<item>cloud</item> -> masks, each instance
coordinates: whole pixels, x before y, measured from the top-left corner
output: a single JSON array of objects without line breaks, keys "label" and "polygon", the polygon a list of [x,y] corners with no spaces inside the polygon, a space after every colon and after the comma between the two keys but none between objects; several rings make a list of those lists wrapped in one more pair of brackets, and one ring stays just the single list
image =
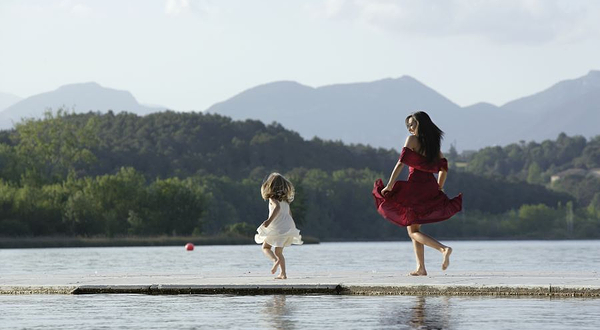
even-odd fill
[{"label": "cloud", "polygon": [[219,11],[218,7],[214,5],[209,1],[205,0],[166,0],[165,5],[165,13],[170,16],[177,16],[186,13],[193,13],[207,15],[213,15],[218,13]]},{"label": "cloud", "polygon": [[37,14],[42,13],[44,12],[44,8],[43,6],[38,4],[33,4],[19,3],[10,8],[11,9],[12,9],[14,13],[18,13],[22,14],[33,13]]},{"label": "cloud", "polygon": [[165,14],[175,16],[181,14],[181,13],[189,10],[189,0],[167,0],[165,6]]},{"label": "cloud", "polygon": [[90,15],[92,13],[92,9],[91,8],[81,4],[77,4],[72,7],[70,11],[72,13],[71,14],[82,17],[86,17]]},{"label": "cloud", "polygon": [[327,19],[350,20],[393,33],[416,34],[432,37],[439,37],[455,35],[465,35],[478,36],[500,43],[542,43],[554,41],[569,41],[600,36],[600,27],[597,23],[600,19],[600,1],[590,0],[429,0],[328,0],[317,7],[311,8],[313,16]]},{"label": "cloud", "polygon": [[17,2],[8,8],[14,15],[26,17],[30,17],[33,15],[37,16],[41,15],[47,17],[53,15],[66,15],[78,17],[88,17],[93,14],[93,9],[90,7],[83,4],[86,1],[68,0],[61,0],[59,1],[40,1],[27,3],[21,2]]},{"label": "cloud", "polygon": [[83,17],[88,17],[92,14],[93,10],[90,7],[83,4],[79,1],[67,0],[61,0],[58,6],[70,14],[74,16]]}]

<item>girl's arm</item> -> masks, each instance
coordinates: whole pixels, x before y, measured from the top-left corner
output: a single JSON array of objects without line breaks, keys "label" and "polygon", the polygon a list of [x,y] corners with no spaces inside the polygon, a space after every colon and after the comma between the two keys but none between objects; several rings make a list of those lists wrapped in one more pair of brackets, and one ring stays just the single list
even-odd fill
[{"label": "girl's arm", "polygon": [[[390,178],[386,186],[382,191],[382,195],[385,195],[387,192],[392,190],[393,186],[393,184],[401,172],[404,166],[404,164],[399,161],[398,161],[395,166],[390,176]],[[406,147],[414,150],[418,142],[418,140],[415,136],[411,135],[409,136],[408,136],[405,142],[404,147]]]},{"label": "girl's arm", "polygon": [[[438,182],[439,190],[443,190],[443,187],[447,177],[447,171],[443,169],[441,169],[438,174]],[[440,151],[440,159],[444,158],[443,154]]]},{"label": "girl's arm", "polygon": [[264,221],[262,225],[266,228],[278,214],[280,210],[280,206],[278,201],[270,198],[269,201],[269,203],[273,203],[275,206],[272,213],[270,214],[269,218],[265,221]]}]

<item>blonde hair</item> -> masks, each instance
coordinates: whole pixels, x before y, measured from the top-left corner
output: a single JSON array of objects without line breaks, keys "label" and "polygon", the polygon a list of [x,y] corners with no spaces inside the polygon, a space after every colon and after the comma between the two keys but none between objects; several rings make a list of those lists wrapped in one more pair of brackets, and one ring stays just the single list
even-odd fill
[{"label": "blonde hair", "polygon": [[279,201],[284,201],[290,203],[294,200],[294,196],[295,190],[293,184],[282,175],[278,173],[274,172],[269,175],[265,180],[261,186],[261,195],[264,200],[271,198],[275,199]]}]

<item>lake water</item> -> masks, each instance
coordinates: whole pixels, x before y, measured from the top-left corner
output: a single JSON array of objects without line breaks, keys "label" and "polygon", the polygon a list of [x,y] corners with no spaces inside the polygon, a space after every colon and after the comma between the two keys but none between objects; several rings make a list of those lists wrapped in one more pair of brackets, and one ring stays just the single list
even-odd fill
[{"label": "lake water", "polygon": [[545,329],[597,329],[600,322],[600,299],[538,299],[477,297],[361,296],[214,296],[192,295],[166,296],[131,295],[87,295],[81,296],[61,295],[35,295],[31,296],[1,296],[0,328],[5,329],[243,329],[476,329]]},{"label": "lake water", "polygon": [[[267,329],[534,329],[597,329],[600,322],[600,299],[585,299],[417,296],[296,296],[274,295],[270,296],[188,295],[166,296],[128,295],[30,295],[16,296],[0,295],[0,329]],[[226,272],[231,273],[264,272],[269,265],[258,246],[199,246],[190,253],[179,247],[27,249],[0,250],[0,278],[34,272],[48,275],[71,274],[201,274],[207,272]],[[600,241],[482,241],[448,242],[454,250],[451,266],[452,272],[600,272]],[[327,243],[285,248],[289,277],[296,271],[334,272],[341,271],[411,271],[415,263],[411,243],[407,242]],[[426,260],[430,273],[439,272],[440,253],[426,248]]]},{"label": "lake water", "polygon": [[[185,251],[183,247],[128,247],[104,248],[0,249],[0,276],[26,274],[33,272],[40,274],[113,274],[117,273],[146,274],[196,274],[206,272],[224,272],[231,273],[264,272],[271,265],[261,252],[258,245],[238,245],[234,246],[197,246],[193,252]],[[600,271],[600,241],[443,241],[454,248],[450,271],[471,272],[475,271],[490,272],[512,272],[516,271],[535,272],[583,272]],[[411,271],[416,266],[411,242],[365,242],[347,243],[327,243],[289,247],[284,250],[289,275],[293,276],[294,270],[313,270],[320,273],[331,271]],[[431,273],[440,272],[441,254],[433,249],[425,248],[426,264]]]}]

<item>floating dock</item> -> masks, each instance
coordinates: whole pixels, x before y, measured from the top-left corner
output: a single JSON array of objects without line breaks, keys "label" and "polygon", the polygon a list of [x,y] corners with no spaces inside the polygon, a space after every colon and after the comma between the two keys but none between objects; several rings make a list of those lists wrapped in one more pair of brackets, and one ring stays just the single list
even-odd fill
[{"label": "floating dock", "polygon": [[190,274],[114,274],[50,275],[40,274],[5,276],[0,279],[0,294],[148,294],[152,295],[199,294],[255,295],[292,294],[370,295],[415,295],[488,296],[589,297],[600,298],[600,276],[597,272],[575,273],[499,272],[464,273],[454,272],[432,272],[427,276],[414,277],[401,272],[344,272],[342,273],[292,273],[287,280],[276,280],[273,275],[266,273],[257,274],[251,273],[230,274],[214,273]]}]

